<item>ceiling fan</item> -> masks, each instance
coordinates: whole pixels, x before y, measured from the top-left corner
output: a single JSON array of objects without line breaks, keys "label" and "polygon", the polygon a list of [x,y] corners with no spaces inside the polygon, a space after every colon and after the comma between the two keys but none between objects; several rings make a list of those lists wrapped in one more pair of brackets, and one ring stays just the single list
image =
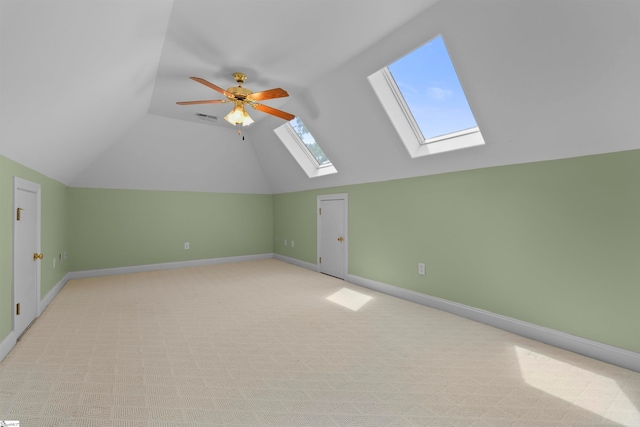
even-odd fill
[{"label": "ceiling fan", "polygon": [[289,113],[261,104],[257,102],[270,99],[286,97],[289,96],[287,92],[280,88],[276,88],[255,93],[241,85],[248,79],[245,74],[237,72],[233,76],[238,85],[225,90],[199,77],[190,77],[191,79],[208,87],[226,96],[227,99],[210,100],[190,101],[177,102],[178,105],[211,104],[234,102],[234,109],[224,118],[233,125],[242,124],[244,127],[254,122],[246,111],[244,107],[248,105],[257,110],[270,114],[288,121],[292,120],[296,117]]}]

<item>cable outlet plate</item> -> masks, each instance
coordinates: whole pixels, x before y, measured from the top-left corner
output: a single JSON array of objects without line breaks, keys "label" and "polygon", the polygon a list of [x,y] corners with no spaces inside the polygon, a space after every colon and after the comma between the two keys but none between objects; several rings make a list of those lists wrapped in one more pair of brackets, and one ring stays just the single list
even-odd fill
[{"label": "cable outlet plate", "polygon": [[423,263],[419,263],[418,266],[418,274],[421,275],[425,275],[425,264]]}]

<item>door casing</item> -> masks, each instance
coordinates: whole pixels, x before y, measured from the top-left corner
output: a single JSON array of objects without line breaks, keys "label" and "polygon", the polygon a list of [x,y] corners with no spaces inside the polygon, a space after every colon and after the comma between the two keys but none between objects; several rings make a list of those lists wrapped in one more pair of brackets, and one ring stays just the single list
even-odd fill
[{"label": "door casing", "polygon": [[[343,241],[339,243],[342,245],[343,252],[342,255],[342,266],[336,274],[331,274],[342,279],[346,279],[348,272],[348,193],[340,193],[338,194],[321,195],[317,196],[317,255],[317,268],[319,272],[323,272],[324,268],[320,261],[322,256],[323,250],[322,244],[323,240],[323,234],[326,230],[323,231],[321,209],[323,202],[340,200],[343,201],[343,208],[339,220],[342,224]],[[332,236],[334,239],[336,236]]]},{"label": "door casing", "polygon": [[[35,194],[35,207],[28,207],[35,210],[35,240],[30,247],[33,247],[33,253],[41,253],[41,186],[37,184],[18,177],[14,177],[13,241],[12,308],[12,313],[13,329],[17,339],[38,316],[38,304],[40,300],[41,270],[41,260],[30,260],[28,266],[36,271],[32,282],[30,278],[23,278],[22,267],[20,261],[24,262],[23,257],[34,255],[24,251],[18,254],[19,240],[29,236],[22,235],[18,228],[17,218],[18,200],[19,192],[25,192]],[[36,289],[29,289],[26,293],[33,291],[33,300],[21,301],[21,315],[29,318],[22,318],[18,323],[16,310],[17,298],[26,290],[19,290],[17,286],[25,286],[25,282],[27,286],[34,286]],[[31,275],[34,271],[30,271],[27,275]],[[28,305],[22,306],[25,302]],[[27,265],[26,261],[23,265]],[[20,326],[20,330],[16,329]]]}]

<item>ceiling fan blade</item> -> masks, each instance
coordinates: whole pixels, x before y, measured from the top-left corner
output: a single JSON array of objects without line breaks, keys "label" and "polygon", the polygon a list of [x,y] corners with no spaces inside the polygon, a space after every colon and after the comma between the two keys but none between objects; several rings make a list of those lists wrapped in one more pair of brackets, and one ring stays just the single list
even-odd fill
[{"label": "ceiling fan blade", "polygon": [[202,100],[198,101],[193,101],[175,102],[179,105],[185,105],[204,104],[208,104],[223,103],[230,102],[227,100]]},{"label": "ceiling fan blade", "polygon": [[260,101],[269,99],[285,97],[289,96],[287,92],[280,88],[277,88],[264,91],[253,93],[248,96],[249,101]]},{"label": "ceiling fan blade", "polygon": [[215,90],[229,98],[234,99],[235,99],[235,95],[209,82],[208,81],[198,77],[190,77],[191,79],[208,87],[214,90]]},{"label": "ceiling fan blade", "polygon": [[266,113],[270,114],[288,121],[292,120],[296,117],[291,114],[271,107],[261,104],[250,104],[253,108]]}]

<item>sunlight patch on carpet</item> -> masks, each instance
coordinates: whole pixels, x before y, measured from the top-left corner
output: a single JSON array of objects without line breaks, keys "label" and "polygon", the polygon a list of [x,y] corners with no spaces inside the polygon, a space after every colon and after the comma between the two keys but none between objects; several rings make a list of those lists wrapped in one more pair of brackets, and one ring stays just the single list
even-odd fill
[{"label": "sunlight patch on carpet", "polygon": [[372,297],[346,288],[342,288],[342,289],[331,295],[326,299],[335,303],[354,311],[357,311],[368,302],[372,299]]}]

